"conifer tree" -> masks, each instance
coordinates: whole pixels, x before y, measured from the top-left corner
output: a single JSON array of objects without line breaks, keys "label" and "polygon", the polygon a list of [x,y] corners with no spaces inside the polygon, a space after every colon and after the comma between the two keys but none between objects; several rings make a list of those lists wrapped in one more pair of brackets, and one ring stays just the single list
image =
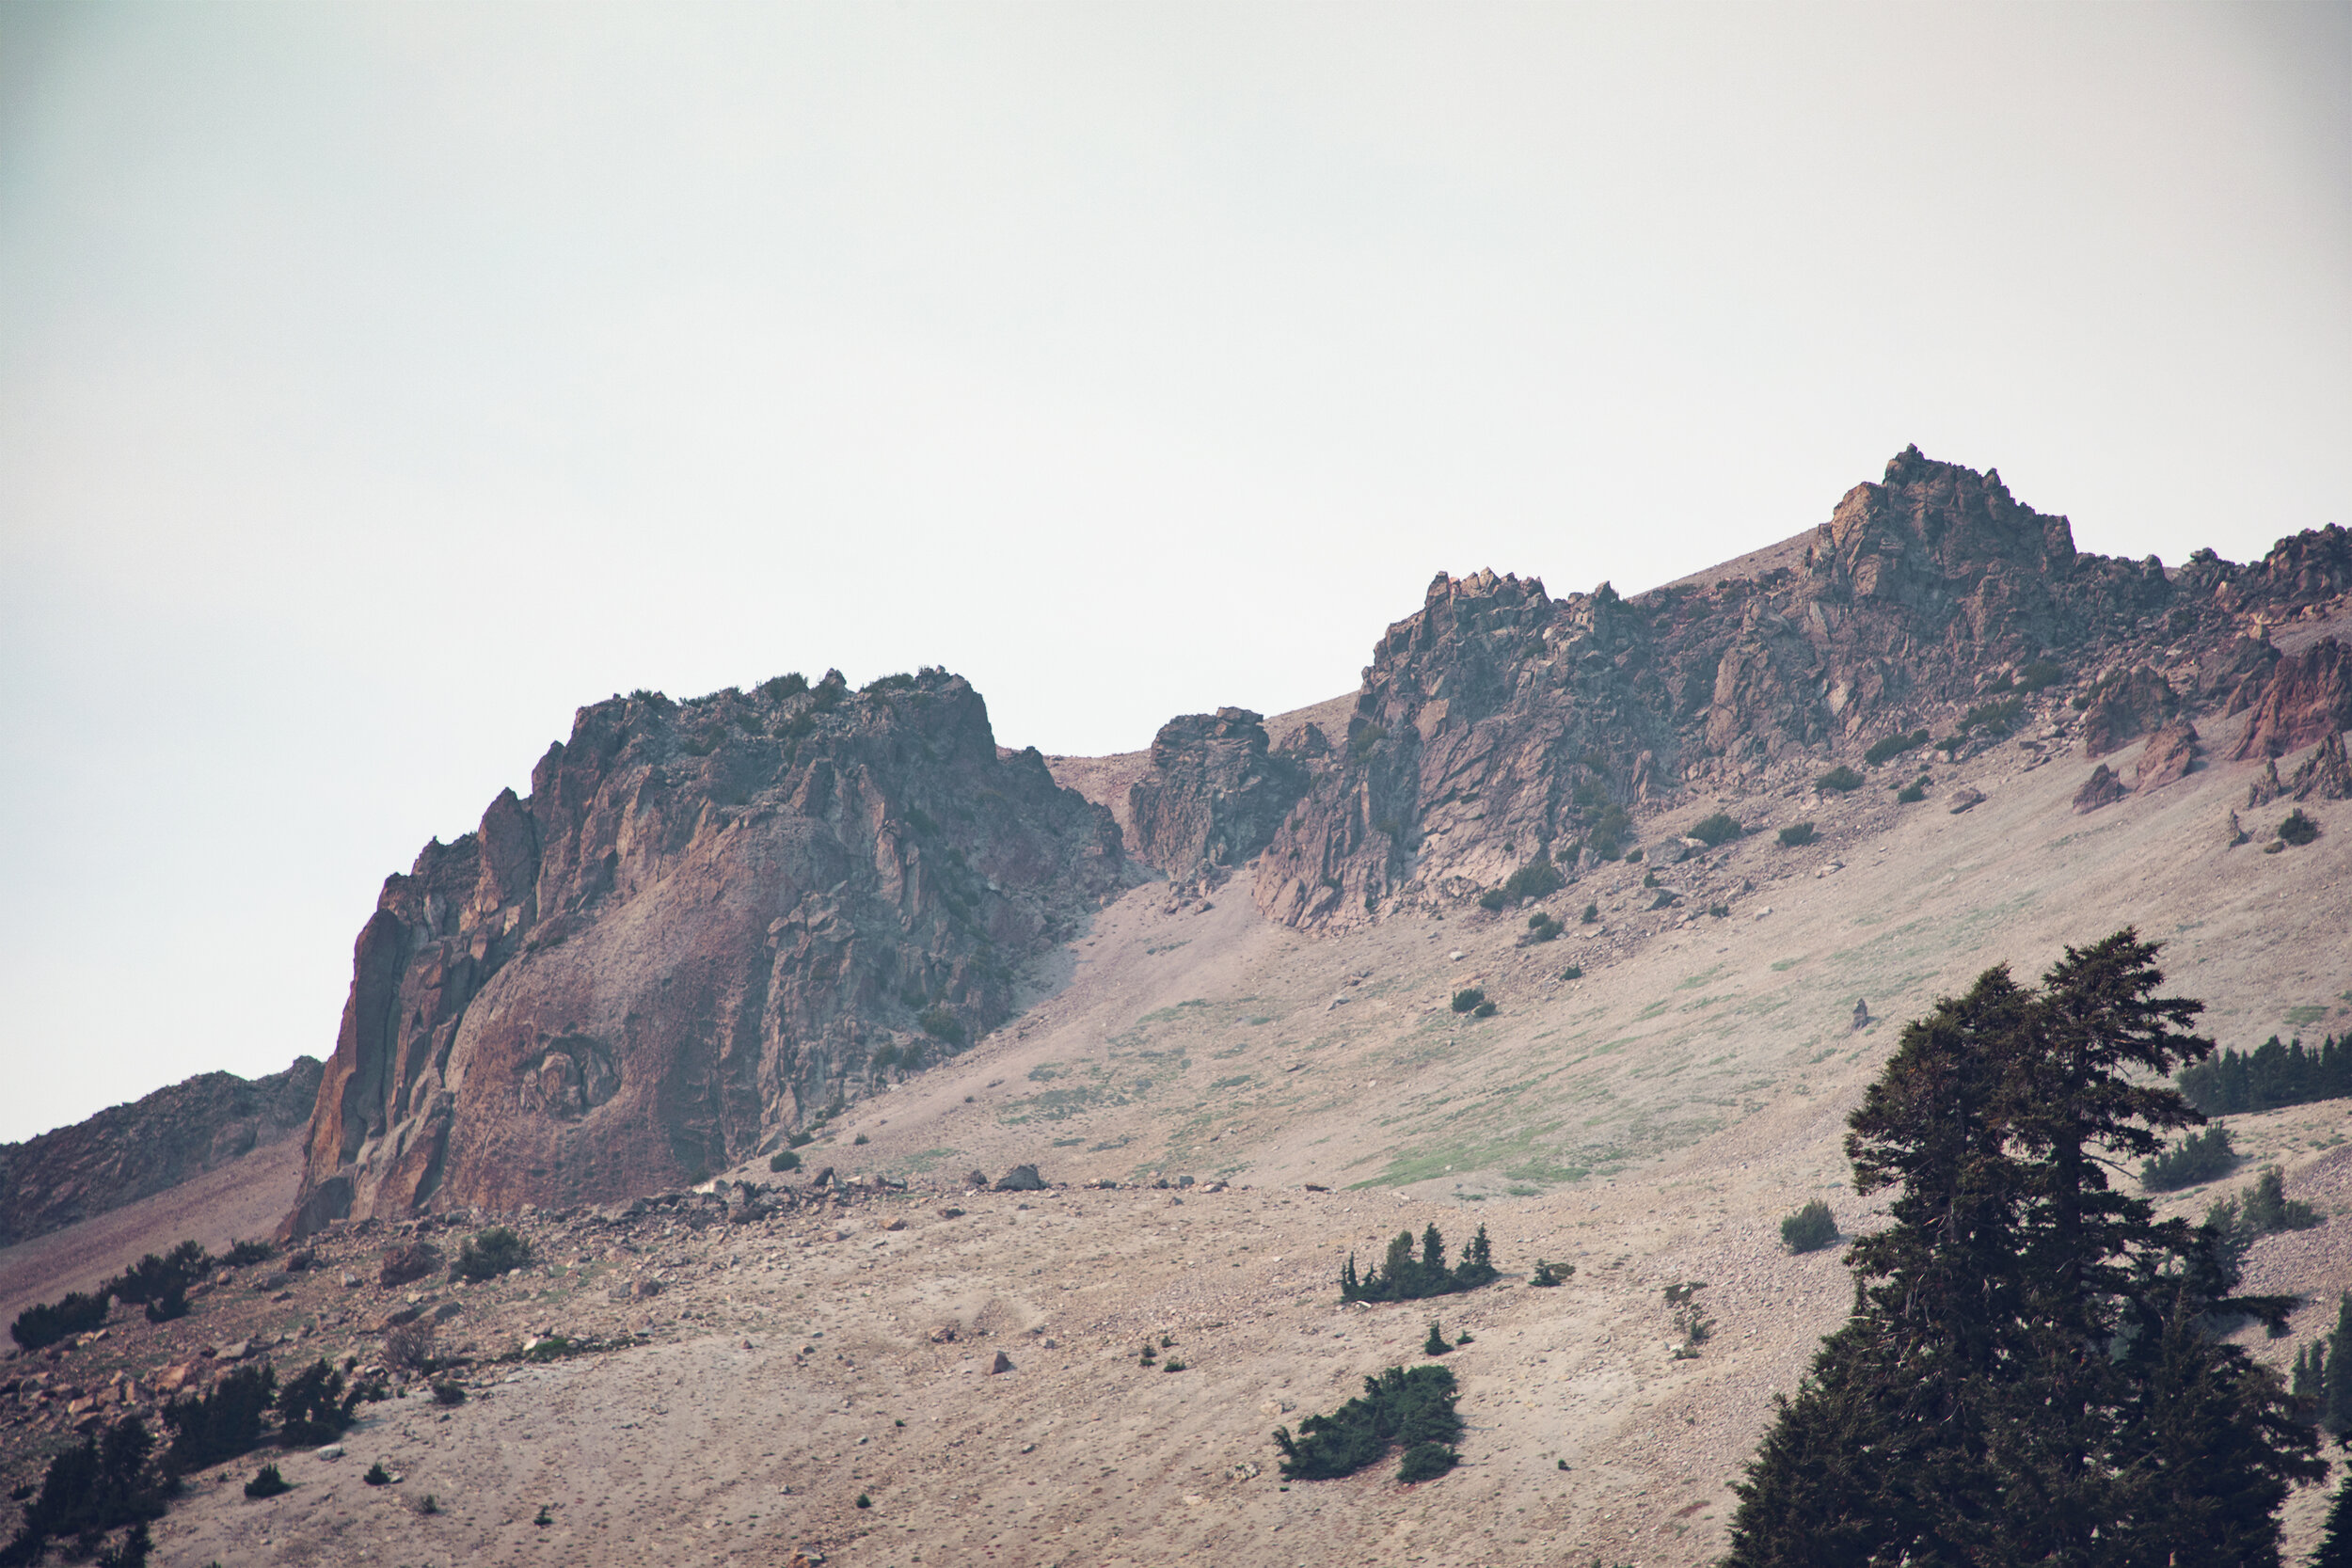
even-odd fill
[{"label": "conifer tree", "polygon": [[2348,1468],[2334,1496],[2327,1517],[2320,1543],[2311,1561],[2311,1568],[2352,1568],[2352,1468]]},{"label": "conifer tree", "polygon": [[2108,1186],[2110,1164],[2161,1148],[2165,1132],[2203,1119],[2164,1079],[2212,1049],[2187,1030],[2201,1005],[2157,994],[2156,949],[2127,930],[2066,957],[2028,990],[1998,967],[1903,1031],[1894,1056],[1851,1118],[1847,1147],[1862,1194],[1895,1188],[1889,1227],[1855,1243],[1856,1307],[1772,1427],[1739,1495],[1730,1568],[1794,1568],[1801,1564],[2050,1562],[2094,1568],[2167,1561],[2179,1542],[2215,1543],[2214,1562],[2277,1563],[2277,1508],[2290,1486],[2325,1473],[2279,1379],[2210,1332],[2218,1320],[2248,1315],[2282,1324],[2289,1301],[2233,1295],[2237,1267],[2215,1231],[2156,1219],[2147,1202]]},{"label": "conifer tree", "polygon": [[2339,1314],[2326,1343],[2325,1394],[2319,1424],[2328,1431],[2340,1435],[2352,1430],[2352,1360],[2346,1357],[2352,1354],[2352,1291],[2340,1295]]}]

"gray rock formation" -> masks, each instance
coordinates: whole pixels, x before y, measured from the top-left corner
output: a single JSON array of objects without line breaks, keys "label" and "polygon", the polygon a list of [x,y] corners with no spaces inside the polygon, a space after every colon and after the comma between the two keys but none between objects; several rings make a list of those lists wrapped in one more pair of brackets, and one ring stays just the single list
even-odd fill
[{"label": "gray rock formation", "polygon": [[318,1059],[302,1055],[282,1072],[248,1081],[225,1071],[205,1073],[21,1143],[0,1146],[0,1247],[13,1244],[150,1196],[301,1132],[308,1123],[323,1071]]}]

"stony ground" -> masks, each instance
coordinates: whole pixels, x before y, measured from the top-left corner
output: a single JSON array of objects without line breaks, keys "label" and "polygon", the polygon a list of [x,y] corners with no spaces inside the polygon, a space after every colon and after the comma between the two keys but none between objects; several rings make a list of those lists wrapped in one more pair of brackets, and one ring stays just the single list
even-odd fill
[{"label": "stony ground", "polygon": [[[1529,944],[1525,910],[1392,922],[1344,941],[1311,941],[1260,923],[1238,889],[1179,904],[1150,885],[1103,913],[1034,1008],[958,1060],[852,1106],[791,1177],[735,1172],[800,1195],[771,1215],[733,1223],[691,1198],[634,1217],[532,1216],[533,1268],[489,1286],[377,1288],[373,1266],[390,1233],[335,1233],[307,1274],[221,1283],[183,1325],[117,1321],[103,1341],[0,1367],[0,1386],[38,1367],[51,1381],[0,1426],[14,1485],[65,1436],[81,1398],[240,1342],[288,1369],[323,1353],[373,1358],[390,1313],[454,1305],[441,1344],[473,1349],[468,1402],[446,1409],[413,1397],[370,1406],[338,1459],[291,1458],[292,1495],[261,1504],[208,1476],[161,1528],[169,1563],[637,1562],[652,1548],[679,1562],[1160,1563],[1702,1564],[1720,1552],[1737,1468],[1851,1293],[1836,1250],[1792,1258],[1777,1244],[1779,1217],[1825,1196],[1849,1231],[1871,1221],[1843,1183],[1842,1120],[1907,1019],[1997,960],[2025,974],[2127,922],[2167,941],[2174,987],[2211,1003],[2206,1023],[2228,1045],[2352,1027],[2352,803],[2318,803],[2319,843],[2271,856],[2222,837],[2252,770],[2227,764],[2084,817],[2067,804],[2087,768],[2060,736],[2034,736],[1931,772],[1928,800],[1899,807],[1883,784],[1821,800],[1790,776],[1719,803],[1754,826],[1817,821],[1819,843],[1783,850],[1768,830],[1684,864],[1620,867],[1549,899],[1568,934]],[[1284,1487],[1268,1432],[1339,1403],[1383,1366],[1414,1361],[1431,1316],[1473,1338],[1452,1354],[1469,1426],[1461,1470],[1414,1488],[1378,1472]],[[2309,1295],[2291,1338],[2250,1346],[2279,1367],[2326,1327],[2352,1276],[2352,1101],[2229,1119],[2244,1152],[2288,1166],[2288,1190],[2337,1218],[2256,1246],[2251,1286]],[[1342,1308],[1332,1281],[1343,1258],[1435,1221],[1456,1245],[1485,1223],[1505,1282],[1439,1303]],[[1693,1358],[1677,1359],[1663,1287],[1695,1279],[1714,1331]],[[549,1329],[621,1346],[548,1364],[496,1359]],[[970,1192],[965,1174],[1038,1164],[1050,1192]],[[825,1164],[858,1183],[851,1196],[811,1198],[809,1173]],[[1563,1289],[1528,1286],[1537,1257],[1577,1265]],[[1166,1337],[1184,1371],[1145,1369],[1138,1349]],[[1467,985],[1499,1004],[1483,1022],[1448,1006]],[[2240,1177],[2167,1200],[2187,1212],[2251,1177]],[[377,1457],[405,1479],[369,1489],[359,1473]],[[2304,1494],[2289,1517],[2305,1543],[2319,1498]]]}]

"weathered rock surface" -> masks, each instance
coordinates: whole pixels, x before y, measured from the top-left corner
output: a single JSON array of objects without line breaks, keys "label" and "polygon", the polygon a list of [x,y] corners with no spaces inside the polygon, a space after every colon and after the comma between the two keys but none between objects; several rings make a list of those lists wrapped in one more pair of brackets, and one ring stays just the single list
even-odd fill
[{"label": "weathered rock surface", "polygon": [[151,1196],[302,1131],[308,1122],[323,1070],[318,1059],[302,1055],[282,1072],[248,1081],[228,1072],[206,1072],[69,1126],[0,1148],[0,1246],[11,1245]]},{"label": "weathered rock surface", "polygon": [[2081,731],[2084,759],[2090,760],[2114,752],[2137,737],[2153,732],[2177,714],[2180,701],[2169,682],[2144,663],[2101,679],[2090,689]]},{"label": "weathered rock surface", "polygon": [[2238,759],[2281,756],[2352,726],[2352,658],[2339,640],[2328,636],[2297,654],[2280,657],[2252,706],[2244,736],[2233,754]]},{"label": "weathered rock surface", "polygon": [[425,1207],[598,1201],[667,1188],[743,1157],[855,1087],[952,1050],[1009,1014],[1020,968],[1118,883],[1123,857],[1108,814],[1054,784],[1035,751],[1000,755],[981,699],[961,678],[929,670],[850,692],[835,673],[813,688],[796,676],[682,704],[647,692],[589,705],[535,768],[529,800],[502,793],[473,834],[426,847],[408,875],[391,877],[356,944],[353,983],[336,1049],[319,1085],[294,1233],[341,1215],[405,1215]]},{"label": "weathered rock surface", "polygon": [[2087,813],[2122,800],[2126,793],[2125,786],[2106,763],[2099,763],[2073,799],[2073,809],[2078,813]]},{"label": "weathered rock surface", "polygon": [[2185,777],[2192,770],[2201,745],[2198,732],[2185,718],[2175,718],[2162,724],[2151,737],[2138,761],[2135,776],[2135,787],[2143,790],[2158,787]]},{"label": "weathered rock surface", "polygon": [[2288,783],[2288,791],[2297,800],[2352,800],[2352,762],[2348,762],[2342,733],[2330,733],[2296,771]]},{"label": "weathered rock surface", "polygon": [[2176,589],[2154,560],[2134,562],[2077,553],[2067,521],[2019,505],[1994,474],[1929,460],[1911,448],[1888,464],[1883,483],[1857,485],[1804,548],[1767,551],[1757,576],[1705,575],[1627,601],[1608,588],[1554,601],[1537,581],[1508,577],[1438,578],[1419,612],[1392,626],[1375,649],[1343,747],[1309,764],[1311,784],[1261,859],[1253,895],[1266,915],[1292,925],[1338,927],[1366,921],[1399,901],[1439,900],[1499,883],[1534,859],[1589,856],[1613,808],[1669,799],[1689,784],[1833,752],[1979,698],[1988,678],[2040,657],[2110,645],[2172,604]]},{"label": "weathered rock surface", "polygon": [[[1159,730],[1150,750],[1150,773],[1129,790],[1130,854],[1177,878],[1216,876],[1254,858],[1268,842],[1308,784],[1308,770],[1300,755],[1271,750],[1261,714],[1229,706],[1211,713],[1172,719]],[[1319,730],[1311,743],[1301,736],[1299,751],[1321,750]]]}]

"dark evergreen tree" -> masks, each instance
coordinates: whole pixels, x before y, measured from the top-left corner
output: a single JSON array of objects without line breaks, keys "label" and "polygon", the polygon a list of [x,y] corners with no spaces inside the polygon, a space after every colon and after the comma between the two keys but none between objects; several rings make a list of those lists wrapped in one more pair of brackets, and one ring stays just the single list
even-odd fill
[{"label": "dark evergreen tree", "polygon": [[2281,1324],[2289,1301],[2233,1295],[2237,1270],[2217,1231],[2156,1219],[2147,1202],[2109,1186],[2111,1164],[2157,1152],[2167,1132],[2202,1119],[2165,1078],[2212,1049],[2187,1030],[2201,1006],[2159,995],[2154,948],[2127,930],[2066,957],[2028,991],[1997,968],[1903,1032],[1890,1064],[1851,1117],[1848,1149],[1862,1194],[1895,1188],[1891,1226],[1854,1243],[1857,1302],[1848,1324],[1828,1339],[1794,1400],[1785,1401],[1740,1492],[1729,1565],[2058,1563],[2102,1568],[2167,1561],[2182,1541],[2223,1543],[2216,1562],[2276,1564],[2278,1504],[2290,1486],[2320,1475],[2312,1434],[2276,1377],[2213,1334],[2216,1323],[2249,1315]]},{"label": "dark evergreen tree", "polygon": [[2340,1294],[2338,1317],[2326,1343],[2325,1396],[2319,1424],[2328,1432],[2340,1435],[2352,1431],[2352,1360],[2346,1357],[2352,1354],[2352,1292]]},{"label": "dark evergreen tree", "polygon": [[2333,1497],[2317,1550],[2311,1560],[2311,1568],[2352,1568],[2352,1469],[2347,1469]]},{"label": "dark evergreen tree", "polygon": [[2296,1354],[2289,1389],[2307,1419],[2316,1421],[2323,1408],[2325,1397],[2326,1361],[2325,1341],[2315,1341]]}]

